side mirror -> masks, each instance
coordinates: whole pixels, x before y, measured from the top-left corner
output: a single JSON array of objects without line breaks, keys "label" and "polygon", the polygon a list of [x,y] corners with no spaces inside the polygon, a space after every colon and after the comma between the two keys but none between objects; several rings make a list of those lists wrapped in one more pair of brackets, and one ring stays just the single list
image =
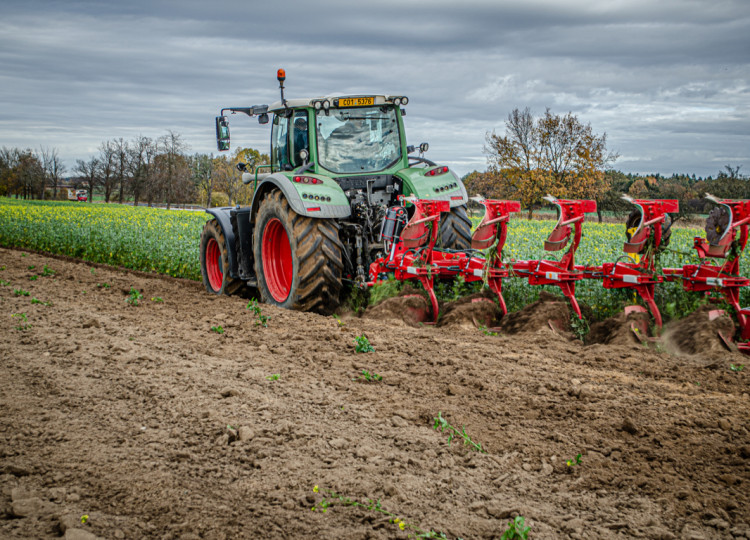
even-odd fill
[{"label": "side mirror", "polygon": [[223,116],[217,116],[216,119],[216,128],[217,146],[219,151],[225,151],[230,149],[230,138],[229,127],[227,117]]},{"label": "side mirror", "polygon": [[261,113],[263,114],[259,115],[259,124],[267,124],[269,121],[269,117],[267,113]]}]

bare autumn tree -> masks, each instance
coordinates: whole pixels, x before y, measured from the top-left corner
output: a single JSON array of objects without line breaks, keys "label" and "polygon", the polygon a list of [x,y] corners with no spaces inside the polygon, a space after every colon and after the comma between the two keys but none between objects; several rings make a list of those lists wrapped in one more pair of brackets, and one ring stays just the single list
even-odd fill
[{"label": "bare autumn tree", "polygon": [[129,174],[130,170],[129,163],[129,153],[130,149],[127,141],[121,138],[111,140],[111,146],[113,155],[114,167],[115,185],[119,188],[118,201],[121,205],[124,201],[126,186],[130,181]]},{"label": "bare autumn tree", "polygon": [[99,159],[95,156],[93,156],[87,161],[79,159],[76,161],[76,165],[73,172],[78,175],[82,184],[87,186],[88,194],[88,202],[92,204],[94,189],[99,185]]},{"label": "bare autumn tree", "polygon": [[157,169],[159,184],[168,209],[173,202],[184,202],[189,198],[191,186],[190,181],[190,173],[184,153],[188,149],[188,145],[183,140],[180,134],[170,130],[166,134],[158,139],[159,156]]},{"label": "bare autumn tree", "polygon": [[153,180],[153,161],[157,151],[155,142],[151,138],[140,135],[129,146],[130,189],[133,196],[135,206],[137,206],[144,192],[148,192],[149,185]]},{"label": "bare autumn tree", "polygon": [[106,141],[101,143],[99,150],[99,156],[98,160],[99,166],[99,182],[104,192],[105,202],[109,203],[113,192],[117,184],[116,165],[116,153],[115,146],[112,141]]},{"label": "bare autumn tree", "polygon": [[548,108],[544,115],[536,119],[527,107],[523,111],[516,109],[510,112],[506,121],[505,134],[501,136],[493,132],[486,135],[485,152],[488,156],[489,171],[495,173],[499,182],[506,183],[529,211],[529,219],[535,206],[540,204],[544,195],[548,193],[558,197],[598,199],[605,193],[607,184],[604,172],[605,166],[616,159],[617,155],[608,153],[606,147],[606,134],[599,136],[594,134],[590,124],[583,125],[574,114],[569,113],[563,116],[552,114]]},{"label": "bare autumn tree", "polygon": [[56,148],[44,148],[43,146],[40,150],[42,164],[46,179],[47,184],[51,186],[53,190],[53,199],[58,199],[58,188],[62,180],[62,176],[65,172],[66,168],[60,158]]}]

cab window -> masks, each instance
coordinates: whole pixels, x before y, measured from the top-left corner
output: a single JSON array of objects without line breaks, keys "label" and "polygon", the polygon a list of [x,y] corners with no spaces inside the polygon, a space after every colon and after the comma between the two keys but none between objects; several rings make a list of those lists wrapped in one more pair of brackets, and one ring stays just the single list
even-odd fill
[{"label": "cab window", "polygon": [[288,129],[289,119],[280,115],[276,115],[273,120],[271,150],[271,163],[274,170],[288,170],[292,167],[289,158]]}]

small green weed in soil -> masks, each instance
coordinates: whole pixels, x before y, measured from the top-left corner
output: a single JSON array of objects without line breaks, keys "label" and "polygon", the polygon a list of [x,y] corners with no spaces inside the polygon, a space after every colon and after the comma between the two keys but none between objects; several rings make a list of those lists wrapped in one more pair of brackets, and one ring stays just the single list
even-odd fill
[{"label": "small green weed in soil", "polygon": [[361,335],[354,338],[355,348],[355,353],[363,353],[374,352],[375,350],[369,341],[369,339],[365,335]]},{"label": "small green weed in soil", "polygon": [[150,298],[152,299],[150,300],[155,303],[162,303],[165,301],[160,297],[158,296]]},{"label": "small green weed in soil", "polygon": [[14,293],[15,296],[30,296],[30,292],[22,289],[14,289],[13,293]]},{"label": "small green weed in soil", "polygon": [[41,301],[34,297],[32,297],[31,300],[31,304],[39,304],[47,306],[51,306],[54,304],[50,301]]},{"label": "small green weed in soil", "polygon": [[574,467],[582,464],[581,458],[582,454],[578,453],[574,459],[568,460],[566,462],[567,467]]},{"label": "small green weed in soil", "polygon": [[273,374],[271,375],[266,377],[268,380],[273,381],[278,381],[280,378],[280,374]]},{"label": "small green weed in soil", "polygon": [[37,280],[39,276],[35,275],[33,275],[28,277],[29,281],[35,281]]},{"label": "small green weed in soil", "polygon": [[[365,510],[382,514],[387,517],[390,523],[397,527],[401,531],[413,531],[414,535],[410,532],[408,537],[427,539],[449,539],[444,533],[432,530],[426,531],[413,524],[408,523],[402,519],[396,514],[386,510],[382,506],[379,499],[373,500],[368,498],[366,503],[361,502],[354,500],[330,490],[324,490],[325,495],[321,501],[313,505],[311,509],[314,512],[327,513],[329,509],[339,505],[343,507],[356,507]],[[321,491],[317,485],[313,487],[313,492],[317,494]]]},{"label": "small green weed in soil", "polygon": [[525,525],[525,518],[521,516],[517,516],[513,521],[509,522],[507,527],[500,537],[501,540],[527,540],[531,528]]},{"label": "small green weed in soil", "polygon": [[382,376],[376,373],[371,373],[367,370],[363,369],[361,371],[361,375],[351,380],[364,380],[368,382],[379,382],[383,380]]},{"label": "small green weed in soil", "polygon": [[464,446],[468,446],[471,450],[483,453],[487,453],[482,447],[481,443],[475,443],[467,434],[463,425],[460,431],[449,423],[448,421],[441,416],[441,412],[439,412],[438,417],[434,418],[434,423],[433,428],[442,432],[448,431],[449,435],[448,444],[449,442],[449,447],[453,439],[457,436],[463,438]]},{"label": "small green weed in soil", "polygon": [[736,365],[734,364],[730,364],[730,370],[734,372],[742,372],[745,366],[744,364],[740,364]]},{"label": "small green weed in soil", "polygon": [[257,299],[251,299],[246,306],[246,309],[252,311],[256,317],[255,325],[264,327],[264,328],[268,326],[268,320],[270,320],[270,317],[262,314],[262,309],[258,304]]},{"label": "small green weed in soil", "polygon": [[106,283],[101,283],[97,284],[98,289],[99,288],[108,289],[112,286],[110,284]]},{"label": "small green weed in soil", "polygon": [[35,269],[35,265],[29,265],[28,268],[28,270],[33,270]]},{"label": "small green weed in soil", "polygon": [[32,328],[32,325],[27,323],[29,319],[25,313],[17,313],[12,315],[12,318],[20,319],[23,323],[15,328],[18,330],[21,331],[26,331]]},{"label": "small green weed in soil", "polygon": [[8,286],[10,283],[10,281],[6,280],[0,280],[0,286]]},{"label": "small green weed in soil", "polygon": [[489,330],[488,328],[480,324],[479,329],[484,335],[491,336],[497,336],[498,334],[497,332]]},{"label": "small green weed in soil", "polygon": [[53,276],[55,275],[55,271],[51,269],[46,265],[44,265],[43,270],[41,276],[44,277],[48,277]]},{"label": "small green weed in soil", "polygon": [[213,326],[211,327],[211,331],[216,333],[219,334],[223,334],[224,332],[224,331],[223,327],[219,325],[220,326]]},{"label": "small green weed in soil", "polygon": [[131,288],[126,302],[132,306],[138,306],[138,302],[144,296],[136,289],[132,287]]}]

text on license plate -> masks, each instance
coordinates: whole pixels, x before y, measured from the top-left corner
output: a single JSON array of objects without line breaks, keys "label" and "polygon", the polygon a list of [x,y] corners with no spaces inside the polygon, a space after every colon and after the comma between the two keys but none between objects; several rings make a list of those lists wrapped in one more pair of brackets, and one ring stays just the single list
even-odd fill
[{"label": "text on license plate", "polygon": [[374,97],[358,97],[354,98],[340,98],[338,105],[340,107],[370,106],[374,104]]}]

